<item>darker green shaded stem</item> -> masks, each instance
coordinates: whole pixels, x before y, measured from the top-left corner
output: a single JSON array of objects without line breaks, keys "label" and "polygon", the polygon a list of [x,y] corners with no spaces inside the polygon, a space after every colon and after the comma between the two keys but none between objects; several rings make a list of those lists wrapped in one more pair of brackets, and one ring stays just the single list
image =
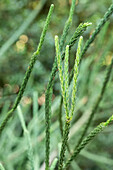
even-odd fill
[{"label": "darker green shaded stem", "polygon": [[61,136],[63,136],[63,128],[62,115],[62,110],[63,98],[61,97],[60,107],[59,112],[59,124],[60,128]]},{"label": "darker green shaded stem", "polygon": [[51,113],[51,103],[52,93],[52,89],[53,85],[49,91],[49,92],[50,93],[46,92],[46,102],[45,109],[48,114],[45,114],[46,128],[46,157],[45,161],[46,165],[46,170],[50,169],[49,168],[49,161],[50,147],[50,127]]},{"label": "darker green shaded stem", "polygon": [[63,164],[65,157],[65,153],[67,145],[68,137],[70,126],[70,121],[67,120],[65,123],[65,127],[63,137],[61,150],[60,154],[60,158],[59,163],[58,170],[62,170],[63,168]]}]

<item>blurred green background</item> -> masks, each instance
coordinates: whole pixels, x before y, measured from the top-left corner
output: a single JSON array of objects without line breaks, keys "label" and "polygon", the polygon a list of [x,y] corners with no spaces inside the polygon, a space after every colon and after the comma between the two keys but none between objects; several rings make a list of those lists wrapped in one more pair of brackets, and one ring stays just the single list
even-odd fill
[{"label": "blurred green background", "polygon": [[[31,138],[33,145],[35,165],[36,169],[44,169],[44,154],[45,148],[44,141],[45,133],[44,112],[45,92],[54,60],[55,55],[54,38],[56,34],[60,37],[66,20],[67,20],[71,3],[71,0],[16,0],[0,0],[0,122],[2,121],[4,116],[11,107],[16,97],[30,59],[34,51],[36,50],[49,8],[51,3],[54,3],[55,9],[52,18],[44,43],[40,56],[37,60],[23,97],[21,101],[21,107]],[[83,126],[84,122],[81,123],[78,129],[74,128],[81,117],[86,114],[85,118],[87,121],[87,116],[92,108],[95,101],[100,92],[107,68],[110,63],[113,53],[113,14],[102,29],[100,33],[87,52],[82,61],[80,71],[78,84],[79,82],[75,113],[76,113],[73,120],[70,137],[70,148],[73,150]],[[16,170],[29,169],[29,168],[26,150],[26,143],[18,116],[15,110],[15,115],[8,124],[3,133],[0,139],[0,161],[7,170]],[[77,158],[75,163],[74,160],[70,169],[93,170],[113,170],[113,125],[110,125],[105,131],[96,137],[94,141],[89,144],[81,153]],[[97,0],[93,1],[87,0],[77,0],[73,21],[73,24],[70,30],[66,41],[68,41],[78,25],[82,22],[91,22],[92,24],[85,32],[83,36],[84,38],[84,42],[88,39],[113,1],[111,0]],[[53,95],[52,116],[51,139],[51,162],[55,156],[58,156],[59,148],[61,141],[58,119],[59,106],[60,102],[60,85],[58,75],[55,80]],[[89,131],[101,122],[106,120],[113,112],[113,71],[106,90],[106,91]],[[77,43],[70,52],[70,71],[74,63]],[[38,115],[35,120],[34,114]],[[35,103],[32,101],[38,101]]]}]

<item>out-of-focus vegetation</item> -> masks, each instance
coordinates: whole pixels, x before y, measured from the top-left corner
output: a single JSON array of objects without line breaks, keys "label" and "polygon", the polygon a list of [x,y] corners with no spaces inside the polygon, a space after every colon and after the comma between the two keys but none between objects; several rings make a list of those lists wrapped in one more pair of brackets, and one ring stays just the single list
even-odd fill
[{"label": "out-of-focus vegetation", "polygon": [[[33,149],[34,164],[35,170],[44,169],[45,155],[45,112],[44,108],[45,100],[45,92],[55,56],[54,37],[56,34],[60,37],[66,20],[67,20],[71,3],[71,0],[32,0],[34,1],[26,0],[5,0],[0,0],[0,125],[8,110],[11,108],[17,95],[31,56],[36,49],[43,28],[50,4],[54,2],[55,8],[45,39],[40,56],[36,62],[34,68],[18,110],[16,110],[12,119],[8,123],[0,137],[0,161],[6,170],[15,170],[30,169],[27,150],[27,146],[32,147],[27,144],[26,138],[30,138]],[[74,116],[71,126],[70,133],[69,145],[72,152],[76,145],[83,128],[90,114],[92,108],[100,93],[107,68],[111,62],[113,55],[113,14],[106,23],[99,34],[94,41],[83,58],[80,67],[76,105]],[[80,170],[112,170],[113,164],[113,130],[112,132],[113,125],[111,124],[88,145],[71,164],[71,169]],[[66,42],[68,42],[78,25],[82,22],[90,22],[93,24],[83,33],[84,42],[88,39],[113,1],[111,0],[97,0],[93,1],[87,0],[76,0],[76,4],[72,26],[69,31]],[[60,106],[60,83],[57,75],[55,82],[53,92],[52,110],[51,129],[51,153],[50,158],[52,163],[54,158],[58,156],[61,144],[61,137],[58,119],[58,115]],[[105,93],[88,131],[89,132],[101,122],[106,121],[113,113],[113,70],[112,72]],[[77,42],[70,52],[70,72],[74,64],[77,44]],[[26,123],[26,127],[23,127],[21,114],[23,114]],[[27,135],[23,133],[26,129],[30,132]],[[63,107],[62,110],[64,112]]]}]

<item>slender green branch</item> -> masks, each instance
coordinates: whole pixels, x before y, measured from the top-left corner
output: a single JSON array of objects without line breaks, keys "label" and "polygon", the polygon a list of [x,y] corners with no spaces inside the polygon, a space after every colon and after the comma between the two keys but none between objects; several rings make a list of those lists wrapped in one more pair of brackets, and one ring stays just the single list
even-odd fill
[{"label": "slender green branch", "polygon": [[62,62],[61,55],[60,51],[59,44],[58,36],[55,36],[55,43],[56,51],[57,63],[59,72],[59,76],[61,85],[61,89],[63,98],[64,107],[66,115],[66,117],[69,117],[69,109],[67,105],[66,90],[64,82],[63,73]]},{"label": "slender green branch", "polygon": [[93,23],[87,23],[89,22],[85,23],[81,23],[76,29],[75,32],[71,38],[68,44],[70,48],[74,45],[78,38],[85,32],[86,28],[92,24]]},{"label": "slender green branch", "polygon": [[[55,59],[52,70],[48,84],[46,92],[45,108],[45,115],[46,115],[45,117],[47,118],[46,123],[48,126],[46,126],[46,169],[50,168],[49,167],[49,155],[50,145],[49,147],[50,143],[49,145],[50,138],[47,137],[50,137],[49,131],[51,131],[47,128],[51,126],[49,125],[50,121],[49,118],[51,117],[51,108],[49,102],[51,102],[51,99],[49,97],[50,89],[52,89],[53,85],[54,78],[56,74],[57,70],[57,60],[55,56]],[[72,3],[69,15],[69,17],[64,27],[63,33],[61,37],[60,46],[60,51],[62,50],[64,43],[66,39],[66,37],[68,33],[70,27],[72,23],[72,16],[73,18],[75,3],[74,5],[75,0],[73,0]],[[70,43],[69,47],[70,45],[70,49],[72,47],[79,36],[81,35],[82,32],[83,34],[82,28],[78,33],[73,35],[73,39],[74,37],[76,40],[72,42],[70,40],[69,44]],[[64,58],[65,53],[64,51],[61,58]],[[83,27],[84,31],[86,30]],[[50,101],[48,100],[49,98],[50,100]],[[48,115],[49,113],[50,115]]]},{"label": "slender green branch", "polygon": [[113,65],[113,58],[111,62],[111,63],[108,68],[104,81],[102,87],[101,92],[92,110],[91,114],[85,127],[78,142],[76,148],[75,146],[75,151],[78,146],[79,146],[83,139],[90,125],[90,123],[91,123],[95,113],[96,112],[101,101],[105,92],[106,87],[108,83],[112,69]]},{"label": "slender green branch", "polygon": [[113,121],[113,115],[105,122],[101,123],[93,130],[91,132],[82,142],[77,148],[72,155],[65,165],[64,169],[67,169],[69,166],[71,162],[72,161],[73,161],[82,149],[99,133]]},{"label": "slender green branch", "polygon": [[77,51],[75,63],[74,68],[73,84],[72,97],[72,101],[70,115],[72,119],[73,115],[73,114],[75,106],[75,102],[77,87],[77,80],[78,74],[79,64],[81,52],[83,38],[82,35],[79,40]]},{"label": "slender green branch", "polygon": [[69,61],[68,63],[69,57],[69,45],[67,45],[66,48],[65,54],[64,67],[64,81],[65,79],[64,83],[66,96],[67,104],[68,109],[69,107]]},{"label": "slender green branch", "polygon": [[[46,125],[46,167],[48,170],[49,166],[49,160],[50,144],[50,136],[48,127],[50,127],[50,123],[49,125],[50,121],[49,119],[51,116],[51,108],[49,102],[51,102],[51,100],[49,96],[50,94],[51,89],[53,88],[54,81],[55,75],[56,77],[57,67],[57,59],[55,56],[55,59],[52,69],[49,81],[47,87],[45,101],[45,109]],[[87,27],[91,25],[90,23],[83,23],[85,24],[80,24],[77,28],[75,32],[70,40],[67,44],[68,46],[69,44],[69,51],[73,45],[74,45],[77,40],[81,35],[82,34],[83,34]],[[61,57],[63,59],[64,59],[65,53],[65,51],[63,51]],[[64,38],[66,38],[65,36]]]},{"label": "slender green branch", "polygon": [[62,115],[62,110],[63,98],[61,96],[61,99],[59,111],[59,125],[62,138],[63,136],[63,128]]},{"label": "slender green branch", "polygon": [[50,91],[46,91],[46,100],[45,111],[48,113],[45,114],[46,128],[46,155],[45,160],[46,166],[46,170],[49,170],[49,162],[50,148],[50,127],[51,113],[51,105],[52,91],[53,86],[50,86],[52,87],[48,90]]},{"label": "slender green branch", "polygon": [[[60,80],[61,88],[63,98],[63,102],[65,111],[66,118],[65,127],[63,134],[62,147],[61,146],[60,156],[58,169],[61,170],[63,166],[63,162],[65,157],[65,153],[67,144],[69,131],[70,123],[69,112],[69,108],[67,104],[68,100],[66,97],[67,97],[66,92],[66,83],[64,84],[63,70],[62,65],[62,61],[60,52],[59,43],[58,36],[55,36],[55,40],[56,54],[58,68],[59,72],[59,76]],[[67,61],[67,63],[65,63],[65,67],[68,65],[68,60],[65,61],[65,62]],[[68,59],[67,55],[68,55],[66,50],[66,56]],[[68,52],[69,51],[69,47],[67,47]],[[67,68],[65,68],[65,72],[66,73]]]},{"label": "slender green branch", "polygon": [[35,63],[37,59],[37,57],[40,53],[41,48],[43,44],[44,40],[48,27],[48,26],[50,22],[51,16],[53,11],[54,5],[52,4],[49,11],[45,24],[44,28],[42,32],[39,44],[36,51],[32,56],[28,67],[26,72],[25,75],[24,79],[21,85],[21,87],[18,94],[16,99],[12,108],[7,114],[5,118],[1,124],[0,127],[0,135],[6,125],[8,121],[12,116],[14,112],[14,111],[17,107],[22,97],[26,87],[28,81],[31,73],[33,69]]},{"label": "slender green branch", "polygon": [[67,144],[69,131],[70,127],[70,119],[68,119],[67,121],[66,119],[65,126],[63,136],[62,145],[60,153],[60,158],[59,163],[58,170],[62,170],[63,166],[64,159],[65,157],[65,153]]},{"label": "slender green branch", "polygon": [[[49,155],[50,145],[49,147],[50,143],[50,136],[48,127],[50,127],[50,122],[49,118],[51,117],[51,109],[50,105],[51,101],[50,97],[49,96],[50,92],[53,87],[53,81],[56,74],[57,68],[57,60],[55,56],[55,59],[52,70],[50,78],[48,84],[46,92],[45,108],[45,117],[47,118],[46,120],[46,124],[49,126],[46,126],[46,169],[49,169]],[[61,52],[64,45],[64,43],[66,39],[66,37],[68,33],[70,27],[72,23],[72,20],[74,12],[75,4],[75,0],[73,0],[72,3],[69,15],[69,17],[66,23],[65,24],[62,36],[61,35],[60,46],[60,50]],[[63,59],[64,55],[64,53],[62,56]],[[48,100],[49,98],[50,100]]]},{"label": "slender green branch", "polygon": [[[68,43],[66,44],[69,45],[69,51],[71,48],[82,34],[84,33],[87,27],[91,25],[91,23],[82,23],[76,28],[75,32]],[[52,85],[54,79],[56,75],[57,69],[57,61],[55,56],[55,59],[52,69],[50,77],[47,88],[47,91],[49,91],[49,90]],[[64,59],[65,53],[65,51],[63,51],[61,55],[61,58]]]},{"label": "slender green branch", "polygon": [[[80,36],[83,34],[87,27],[91,25],[91,23],[83,23],[85,24],[81,23],[77,28],[75,32],[68,43],[69,47],[69,51],[71,48]],[[55,60],[52,70],[52,72],[49,83],[48,82],[48,86],[52,84],[51,83],[54,78],[56,74],[57,67],[56,64],[56,60]],[[61,128],[62,124],[61,121],[61,117],[62,113],[61,112],[61,108],[59,114],[60,114],[59,117],[60,123],[59,121],[60,126],[60,129],[62,129],[64,128]],[[74,68],[73,71],[72,71],[70,76],[69,77],[69,82],[70,82],[73,76]],[[62,55],[62,60],[64,58],[65,52],[63,52]],[[61,106],[62,106],[61,102],[60,105]],[[60,100],[63,101],[63,99]]]},{"label": "slender green branch", "polygon": [[[58,169],[61,170],[63,167],[63,163],[65,158],[65,154],[66,148],[68,145],[67,146],[68,137],[70,126],[70,122],[72,118],[72,112],[74,109],[72,108],[76,105],[74,104],[75,102],[76,91],[77,81],[78,74],[79,60],[79,56],[80,56],[82,40],[83,39],[81,36],[78,44],[77,55],[77,57],[75,63],[74,77],[73,86],[74,91],[72,93],[72,102],[73,102],[71,106],[71,113],[69,116],[69,105],[67,105],[67,102],[69,102],[69,95],[66,94],[69,90],[68,84],[66,84],[67,83],[69,82],[67,77],[67,82],[65,82],[65,83],[64,85],[63,72],[61,60],[61,55],[59,49],[59,47],[58,36],[55,36],[55,40],[56,52],[59,74],[60,82],[62,91],[63,101],[64,106],[65,110],[66,119],[65,122],[65,127],[63,132],[63,136],[62,145],[60,153],[59,164]],[[66,47],[65,58],[65,67],[64,72],[65,70],[64,75],[65,75],[68,70],[67,64],[68,66],[68,60],[69,46]]]}]

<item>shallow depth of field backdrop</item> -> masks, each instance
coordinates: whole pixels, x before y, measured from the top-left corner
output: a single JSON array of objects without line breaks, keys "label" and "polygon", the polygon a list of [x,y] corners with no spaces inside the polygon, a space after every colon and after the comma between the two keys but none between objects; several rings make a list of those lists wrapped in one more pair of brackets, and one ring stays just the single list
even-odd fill
[{"label": "shallow depth of field backdrop", "polygon": [[[44,42],[42,49],[29,80],[27,87],[20,103],[20,107],[14,111],[14,115],[7,124],[0,138],[0,161],[6,170],[19,170],[30,169],[30,165],[27,153],[27,143],[20,121],[19,112],[22,112],[28,129],[30,134],[33,150],[34,166],[36,170],[40,169],[44,170],[45,152],[45,113],[44,109],[45,99],[45,92],[55,56],[55,49],[54,36],[57,35],[60,37],[66,20],[67,20],[71,3],[71,0],[0,0],[0,123],[1,123],[5,115],[12,105],[17,95],[30,59],[34,51],[36,50],[49,8],[52,2],[55,5],[51,20]],[[74,115],[71,125],[69,145],[72,152],[80,136],[80,134],[95,102],[100,93],[106,72],[113,56],[113,15],[111,15],[99,34],[89,48],[82,60],[78,80],[78,86],[76,104]],[[106,129],[92,140],[71,164],[70,169],[81,170],[113,170],[113,124],[111,123]],[[69,31],[66,42],[68,41],[79,24],[83,22],[90,22],[93,24],[83,33],[84,43],[89,38],[109,7],[113,2],[112,0],[97,0],[93,1],[89,0],[76,0],[76,5],[73,19],[73,23]],[[55,79],[52,100],[51,132],[51,143],[50,162],[57,156],[58,156],[61,145],[61,134],[59,126],[58,117],[60,106],[61,92],[58,74]],[[88,131],[88,133],[101,122],[106,121],[113,113],[113,70],[112,72],[103,97],[101,101]],[[70,72],[74,64],[77,44],[76,43],[71,50],[70,55]],[[64,110],[62,106],[62,111],[64,115]],[[66,152],[67,157],[70,155]],[[63,115],[63,121],[65,118]]]}]

